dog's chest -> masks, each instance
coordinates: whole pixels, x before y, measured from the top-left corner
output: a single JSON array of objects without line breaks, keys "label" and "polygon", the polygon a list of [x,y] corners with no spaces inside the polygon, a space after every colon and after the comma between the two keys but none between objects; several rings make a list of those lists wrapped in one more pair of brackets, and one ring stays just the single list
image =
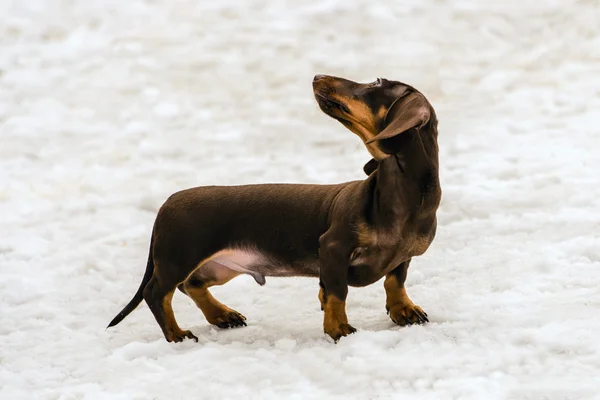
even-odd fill
[{"label": "dog's chest", "polygon": [[409,256],[410,252],[409,243],[407,243],[399,233],[391,232],[372,232],[368,240],[359,240],[359,246],[355,248],[351,255],[350,263],[354,266],[359,265],[367,265],[376,270],[387,269],[388,264],[400,263]]},{"label": "dog's chest", "polygon": [[361,286],[375,282],[405,261],[415,256],[423,254],[431,244],[432,236],[430,231],[422,233],[414,232],[407,233],[400,230],[390,230],[386,231],[369,229],[362,225],[359,229],[359,244],[352,253],[350,259],[350,280],[352,285]]}]

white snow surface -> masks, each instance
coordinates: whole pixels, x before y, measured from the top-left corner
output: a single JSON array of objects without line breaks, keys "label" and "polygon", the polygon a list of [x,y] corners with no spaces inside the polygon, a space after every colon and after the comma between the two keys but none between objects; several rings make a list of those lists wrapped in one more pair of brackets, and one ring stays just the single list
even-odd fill
[{"label": "white snow surface", "polygon": [[[600,7],[597,0],[478,1],[268,0],[171,1],[167,0],[1,0],[0,5],[0,399],[395,399],[600,399],[600,88]],[[407,293],[430,314],[430,324],[402,328],[394,325],[385,313],[382,281],[365,288],[351,288],[347,301],[349,320],[359,331],[335,344],[323,333],[316,278],[270,278],[262,288],[246,275],[213,290],[215,297],[248,317],[248,327],[224,331],[209,325],[194,304],[178,291],[173,302],[179,325],[195,332],[200,342],[167,343],[145,302],[116,328],[104,329],[136,291],[145,268],[151,228],[157,209],[172,192],[197,185],[277,182],[334,183],[363,178],[362,165],[370,158],[357,137],[319,111],[312,94],[311,77],[319,72],[366,82],[382,77],[411,83],[425,94],[437,110],[443,195],[437,237],[426,254],[412,261]]]}]

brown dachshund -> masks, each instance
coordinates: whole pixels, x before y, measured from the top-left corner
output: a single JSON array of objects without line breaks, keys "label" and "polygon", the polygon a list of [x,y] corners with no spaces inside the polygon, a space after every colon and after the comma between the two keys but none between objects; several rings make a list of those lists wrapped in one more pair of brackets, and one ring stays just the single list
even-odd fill
[{"label": "brown dachshund", "polygon": [[324,332],[336,340],[356,331],[348,322],[345,308],[348,286],[366,286],[385,276],[386,307],[392,320],[399,325],[427,323],[427,314],[408,297],[404,284],[411,259],[424,253],[432,242],[436,229],[436,213],[442,196],[438,176],[437,120],[433,108],[422,94],[412,87],[399,82],[380,79],[366,85],[330,76],[316,75],[313,82],[314,95],[322,111],[337,120],[362,139],[373,158],[365,165],[366,179],[333,185],[289,184],[267,184],[236,186],[206,186],[181,191],[171,195],[158,212],[151,237],[149,259],[140,287],[130,302],[110,323],[109,328],[120,322],[145,299],[168,341],[180,342],[185,338],[198,339],[188,330],[181,330],[175,319],[171,302],[176,287],[189,296],[201,310],[208,322],[222,328],[246,326],[245,317],[216,300],[209,291],[209,287],[223,284],[241,274],[249,274],[262,286],[266,276],[284,277],[297,276],[319,277],[319,298],[324,315]]}]

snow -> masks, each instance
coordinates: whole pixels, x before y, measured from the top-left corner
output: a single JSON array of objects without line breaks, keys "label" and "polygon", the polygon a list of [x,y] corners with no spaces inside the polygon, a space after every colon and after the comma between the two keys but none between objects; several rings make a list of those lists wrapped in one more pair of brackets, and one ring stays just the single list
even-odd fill
[{"label": "snow", "polygon": [[[600,133],[600,6],[596,0],[482,1],[419,0],[389,3],[368,0],[234,1],[2,0],[0,6],[0,399],[128,399],[211,398],[312,399],[322,398],[511,399],[600,399]],[[145,267],[150,230],[157,209],[172,192],[197,185],[272,182],[332,183],[361,178],[368,155],[356,137],[320,112],[312,97],[311,80],[319,72],[366,82],[381,77],[409,82],[427,95],[439,115],[442,197],[437,238],[427,253],[412,262],[408,280],[408,295],[428,312],[431,324],[399,328],[386,317],[382,282],[349,291],[348,318],[359,331],[335,344],[323,334],[316,279],[269,279],[264,287],[243,276],[213,291],[216,297],[249,318],[247,328],[222,331],[208,325],[193,303],[178,292],[173,302],[179,324],[197,334],[200,343],[167,344],[145,303],[113,330],[104,327],[136,291]]]}]

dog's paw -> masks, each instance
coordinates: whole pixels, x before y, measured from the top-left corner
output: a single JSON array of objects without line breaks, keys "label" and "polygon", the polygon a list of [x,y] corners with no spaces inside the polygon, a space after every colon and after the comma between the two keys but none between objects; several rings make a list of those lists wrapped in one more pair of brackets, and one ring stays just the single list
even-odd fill
[{"label": "dog's paw", "polygon": [[238,312],[233,310],[226,311],[216,318],[211,323],[222,329],[238,327],[247,326],[246,322],[246,318]]},{"label": "dog's paw", "polygon": [[198,338],[193,334],[192,334],[190,330],[181,330],[178,332],[172,332],[167,339],[168,342],[173,342],[177,343],[181,342],[186,338],[187,338],[191,339],[198,343]]},{"label": "dog's paw", "polygon": [[342,336],[347,336],[351,334],[356,332],[356,329],[347,323],[342,323],[336,326],[324,327],[324,332],[332,338],[336,343]]},{"label": "dog's paw", "polygon": [[415,324],[423,324],[429,322],[427,313],[425,313],[419,306],[412,304],[407,305],[397,305],[390,308],[388,310],[389,315],[393,322],[398,325],[403,326]]}]

